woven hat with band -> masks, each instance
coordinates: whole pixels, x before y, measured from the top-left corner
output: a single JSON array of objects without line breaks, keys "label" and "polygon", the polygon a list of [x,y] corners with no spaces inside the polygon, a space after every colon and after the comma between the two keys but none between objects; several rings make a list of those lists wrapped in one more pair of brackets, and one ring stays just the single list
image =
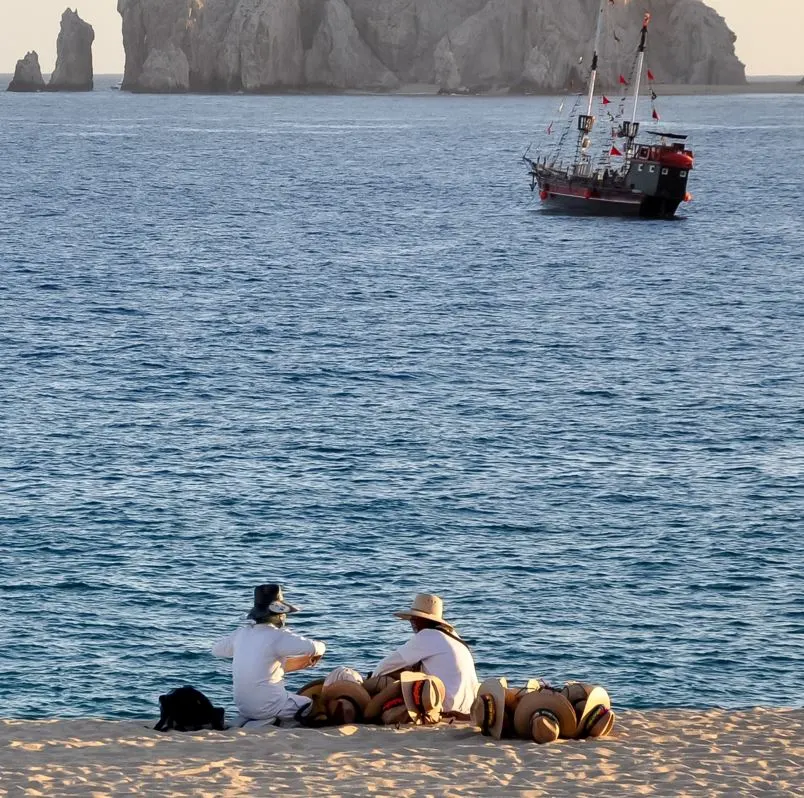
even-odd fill
[{"label": "woven hat with band", "polygon": [[411,607],[409,610],[402,610],[394,613],[396,617],[405,620],[409,620],[415,617],[433,621],[450,630],[454,629],[453,625],[443,619],[443,602],[441,598],[432,594],[418,594],[415,598]]},{"label": "woven hat with band", "polygon": [[383,722],[382,717],[386,711],[395,707],[402,707],[407,715],[407,711],[402,694],[401,681],[395,680],[372,696],[363,713],[366,721],[373,722]]},{"label": "woven hat with band", "polygon": [[559,692],[545,687],[527,694],[521,698],[514,714],[514,725],[516,734],[520,737],[533,740],[538,743],[549,743],[561,737],[572,739],[575,735],[577,726],[575,710],[566,697]]},{"label": "woven hat with band", "polygon": [[371,697],[362,684],[351,681],[342,680],[323,685],[320,698],[329,719],[337,725],[360,722],[364,719],[366,708],[371,701]]},{"label": "woven hat with band", "polygon": [[402,672],[400,679],[403,699],[411,719],[426,724],[434,724],[440,720],[446,695],[446,689],[442,680],[434,675],[415,672]]},{"label": "woven hat with band", "polygon": [[611,707],[610,697],[604,688],[587,683],[577,682],[568,682],[562,690],[562,694],[570,701],[574,708],[577,720],[576,739],[603,737],[607,736],[612,730],[616,716]]},{"label": "woven hat with band", "polygon": [[326,708],[321,698],[325,680],[321,678],[306,684],[298,690],[298,694],[312,699],[312,707],[309,715],[310,719],[319,722],[324,722],[327,718]]},{"label": "woven hat with band", "polygon": [[507,680],[503,678],[492,678],[484,681],[480,686],[476,697],[471,707],[470,716],[473,725],[479,727],[483,736],[490,736],[496,739],[500,739],[502,735],[505,717]]}]

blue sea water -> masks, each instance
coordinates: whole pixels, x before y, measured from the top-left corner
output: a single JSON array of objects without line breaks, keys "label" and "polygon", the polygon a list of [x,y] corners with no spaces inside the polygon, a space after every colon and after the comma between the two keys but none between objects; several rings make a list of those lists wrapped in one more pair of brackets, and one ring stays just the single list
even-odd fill
[{"label": "blue sea water", "polygon": [[327,663],[367,668],[409,633],[391,614],[419,591],[439,591],[460,631],[471,641],[481,676],[581,678],[603,683],[620,707],[802,705],[804,614],[802,535],[804,531],[804,96],[665,97],[661,113],[693,133],[698,161],[689,186],[696,199],[676,222],[568,218],[541,213],[519,158],[556,109],[552,98],[137,96],[101,89],[86,95],[0,95],[0,716],[153,716],[159,693],[187,682],[221,702],[230,700],[228,666],[209,655],[210,643],[243,620],[256,582],[280,580],[303,609],[293,627],[328,641]]}]

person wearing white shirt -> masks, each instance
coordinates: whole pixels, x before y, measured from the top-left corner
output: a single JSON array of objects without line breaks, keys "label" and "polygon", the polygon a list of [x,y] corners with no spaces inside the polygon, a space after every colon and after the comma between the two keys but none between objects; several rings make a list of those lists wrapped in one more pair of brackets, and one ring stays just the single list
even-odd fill
[{"label": "person wearing white shirt", "polygon": [[409,641],[382,660],[374,669],[372,675],[379,676],[409,669],[419,668],[425,673],[440,677],[447,691],[443,714],[461,718],[468,716],[479,685],[471,651],[452,626],[443,619],[443,600],[437,596],[428,594],[418,594],[415,599],[411,609],[395,613],[396,617],[410,621],[415,634]]},{"label": "person wearing white shirt", "polygon": [[250,624],[240,628],[216,642],[212,649],[213,656],[232,659],[234,698],[240,717],[235,725],[256,726],[295,719],[301,722],[313,703],[310,698],[292,693],[286,689],[284,678],[286,670],[297,670],[317,664],[326,651],[325,643],[299,636],[285,628],[287,614],[297,612],[298,608],[284,601],[281,586],[277,584],[268,584],[255,587],[254,606],[249,614]]}]

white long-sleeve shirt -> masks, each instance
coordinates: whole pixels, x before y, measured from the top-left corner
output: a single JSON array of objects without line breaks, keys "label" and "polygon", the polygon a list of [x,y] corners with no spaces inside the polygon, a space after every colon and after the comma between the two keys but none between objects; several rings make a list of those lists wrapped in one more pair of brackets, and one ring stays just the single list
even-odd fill
[{"label": "white long-sleeve shirt", "polygon": [[324,643],[305,638],[286,629],[281,629],[269,624],[253,624],[240,628],[216,642],[212,649],[213,656],[233,659],[232,667],[235,704],[242,717],[257,720],[292,716],[295,710],[307,703],[285,690],[284,675],[284,662],[289,657],[310,655],[323,656],[326,647]]},{"label": "white long-sleeve shirt", "polygon": [[446,699],[443,711],[468,714],[474,701],[479,684],[472,655],[466,646],[438,629],[423,629],[414,635],[409,641],[386,657],[375,668],[372,674],[377,676],[412,667],[421,662],[423,672],[439,677],[444,683],[446,690]]}]

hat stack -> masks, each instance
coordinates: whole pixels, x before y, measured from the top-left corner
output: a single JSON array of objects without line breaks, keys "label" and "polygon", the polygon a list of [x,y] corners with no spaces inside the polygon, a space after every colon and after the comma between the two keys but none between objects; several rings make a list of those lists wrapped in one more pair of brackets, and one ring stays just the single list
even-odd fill
[{"label": "hat stack", "polygon": [[410,721],[402,693],[401,680],[387,679],[383,677],[375,677],[367,680],[364,684],[369,690],[371,698],[364,711],[365,721],[388,725],[392,725]]},{"label": "hat stack", "polygon": [[400,680],[384,677],[371,677],[364,684],[373,694],[364,711],[366,721],[389,725],[408,723],[431,725],[440,721],[446,694],[445,686],[439,678],[428,674],[404,671],[400,675]]},{"label": "hat stack", "polygon": [[322,695],[325,679],[321,678],[306,684],[298,690],[298,694],[311,699],[312,703],[312,707],[307,717],[311,725],[326,725],[328,720],[326,708],[322,700]]},{"label": "hat stack", "polygon": [[434,725],[440,721],[446,696],[446,689],[442,680],[435,676],[423,673],[411,672],[402,672],[400,680],[403,699],[412,722],[423,725]]},{"label": "hat stack", "polygon": [[575,709],[568,699],[559,691],[547,686],[539,684],[539,688],[523,696],[519,702],[514,715],[514,728],[517,736],[542,744],[555,741],[561,737],[571,739],[575,737],[577,726]]},{"label": "hat stack", "polygon": [[371,700],[371,696],[363,685],[352,680],[341,679],[328,684],[323,685],[320,699],[331,725],[343,725],[364,722],[366,709]]},{"label": "hat stack", "polygon": [[509,687],[506,678],[485,680],[480,686],[475,700],[471,708],[470,717],[473,724],[480,728],[482,734],[498,739],[514,736],[514,718],[516,710],[521,700],[529,693],[539,689],[539,682],[535,680],[529,680],[524,687],[518,688]]},{"label": "hat stack", "polygon": [[567,682],[561,692],[573,706],[576,716],[576,739],[595,738],[608,736],[613,728],[616,717],[615,713],[611,708],[610,698],[606,690],[602,687],[586,683],[576,682]]}]

